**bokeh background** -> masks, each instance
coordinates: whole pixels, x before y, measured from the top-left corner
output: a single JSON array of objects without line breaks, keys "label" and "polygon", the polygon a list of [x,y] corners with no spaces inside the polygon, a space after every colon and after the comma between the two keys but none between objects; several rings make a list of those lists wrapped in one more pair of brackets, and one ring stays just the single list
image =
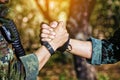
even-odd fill
[{"label": "bokeh background", "polygon": [[[111,36],[112,36],[115,30],[120,27],[120,0],[11,0],[9,4],[8,3],[9,9],[9,13],[8,17],[12,18],[15,22],[19,31],[21,37],[22,45],[23,43],[25,49],[28,54],[33,52],[41,46],[39,36],[40,30],[40,26],[41,22],[45,22],[48,23],[55,20],[59,21],[63,21],[65,22],[71,37],[76,39],[85,40],[92,36],[96,38],[103,39],[107,39]],[[113,64],[97,66],[87,67],[83,69],[82,63],[83,59],[78,59],[78,64],[76,61],[76,57],[68,53],[62,54],[58,52],[55,53],[58,53],[51,57],[51,58],[48,62],[40,72],[38,78],[38,80],[75,80],[79,79],[80,80],[84,77],[85,79],[83,80],[96,80],[88,78],[90,79],[85,78],[88,75],[82,75],[86,70],[89,77],[92,73],[97,79],[98,80],[120,80],[120,62]],[[77,73],[76,69],[82,72]],[[87,68],[91,68],[93,70],[87,70]],[[80,70],[82,69],[83,71]]]}]

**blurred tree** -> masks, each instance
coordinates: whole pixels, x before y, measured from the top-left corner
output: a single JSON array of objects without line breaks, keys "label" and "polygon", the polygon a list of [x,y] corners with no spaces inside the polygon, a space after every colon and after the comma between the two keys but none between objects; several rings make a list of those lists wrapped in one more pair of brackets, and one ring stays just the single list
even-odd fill
[{"label": "blurred tree", "polygon": [[63,0],[65,1],[61,0],[35,0],[36,4],[38,7],[40,11],[46,20],[49,22],[56,20],[58,21],[61,20],[65,22],[67,21],[69,9],[68,10],[69,6],[69,1],[71,0]]},{"label": "blurred tree", "polygon": [[[28,1],[18,0],[11,0],[10,5],[9,3],[10,8],[10,12],[9,16],[15,21],[19,31],[22,41],[22,42],[24,45],[24,47],[26,51],[30,51],[30,52],[39,47],[41,45],[37,43],[39,43],[39,32],[40,26],[39,28],[40,24],[40,21],[41,23],[44,19],[40,13],[39,12],[39,11],[36,6],[33,0],[29,0],[29,3]],[[32,4],[32,8],[31,6]]]},{"label": "blurred tree", "polygon": [[[89,22],[91,14],[93,10],[96,0],[71,0],[70,12],[68,22],[68,29],[71,37],[74,38],[82,40],[87,40],[88,38],[91,34],[91,27]],[[74,54],[74,59],[75,69],[77,74],[77,78],[80,80],[95,80],[97,79],[95,74],[96,74],[94,67],[93,67],[86,63],[85,59],[78,57],[80,56],[75,56]]]}]

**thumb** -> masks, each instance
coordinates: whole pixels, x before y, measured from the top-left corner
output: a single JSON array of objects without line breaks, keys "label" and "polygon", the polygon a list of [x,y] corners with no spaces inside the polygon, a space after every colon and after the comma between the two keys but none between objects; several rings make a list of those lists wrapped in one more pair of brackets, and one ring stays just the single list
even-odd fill
[{"label": "thumb", "polygon": [[52,28],[56,28],[58,24],[58,22],[56,21],[54,21],[50,23],[50,27]]},{"label": "thumb", "polygon": [[60,21],[58,25],[58,27],[66,28],[66,27],[63,21]]}]

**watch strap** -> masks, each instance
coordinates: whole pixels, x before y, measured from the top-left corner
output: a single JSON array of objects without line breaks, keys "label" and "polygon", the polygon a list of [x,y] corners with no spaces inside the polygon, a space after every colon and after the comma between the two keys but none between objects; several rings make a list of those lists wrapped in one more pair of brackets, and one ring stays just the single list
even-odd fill
[{"label": "watch strap", "polygon": [[50,53],[52,56],[55,52],[51,45],[46,41],[45,41],[41,43],[43,43],[43,44],[47,49]]},{"label": "watch strap", "polygon": [[64,45],[57,49],[57,51],[63,52],[67,51],[65,50],[68,49],[69,44],[70,40],[69,36],[68,39],[64,44]]}]

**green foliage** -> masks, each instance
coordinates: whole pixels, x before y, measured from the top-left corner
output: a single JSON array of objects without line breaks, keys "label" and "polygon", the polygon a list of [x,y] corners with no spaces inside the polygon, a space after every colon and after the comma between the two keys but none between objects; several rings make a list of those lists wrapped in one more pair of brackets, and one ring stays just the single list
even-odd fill
[{"label": "green foliage", "polygon": [[[17,26],[18,30],[19,31],[22,43],[23,45],[24,43],[24,49],[25,47],[26,51],[32,51],[40,46],[41,45],[37,43],[39,43],[39,37],[40,25],[41,21],[43,21],[44,20],[42,16],[42,14],[41,16],[37,7],[36,9],[36,7],[32,1],[33,0],[25,1],[27,0],[22,1],[24,0],[11,0],[11,2],[9,4],[10,9],[9,16],[7,16],[14,20]],[[31,6],[32,4],[32,8]]]},{"label": "green foliage", "polygon": [[98,80],[110,80],[110,79],[107,75],[100,73],[98,75]]},{"label": "green foliage", "polygon": [[117,28],[120,27],[120,14],[119,16],[120,12],[120,0],[97,0],[97,2],[95,8],[91,17],[91,23],[93,26],[94,32],[93,30],[93,34],[95,37],[99,37],[97,35],[101,33],[101,31],[104,36],[105,34],[105,38],[106,38],[110,37]]},{"label": "green foliage", "polygon": [[66,80],[65,75],[63,72],[61,75],[60,73],[59,80]]},{"label": "green foliage", "polygon": [[[24,74],[20,76],[20,73],[16,70],[14,66],[15,62],[15,61],[12,63],[7,63],[9,62],[4,63],[0,61],[0,80],[17,80],[19,77],[20,80],[24,80]],[[10,66],[9,67],[9,65],[10,65]],[[11,70],[8,70],[9,69]]]}]

